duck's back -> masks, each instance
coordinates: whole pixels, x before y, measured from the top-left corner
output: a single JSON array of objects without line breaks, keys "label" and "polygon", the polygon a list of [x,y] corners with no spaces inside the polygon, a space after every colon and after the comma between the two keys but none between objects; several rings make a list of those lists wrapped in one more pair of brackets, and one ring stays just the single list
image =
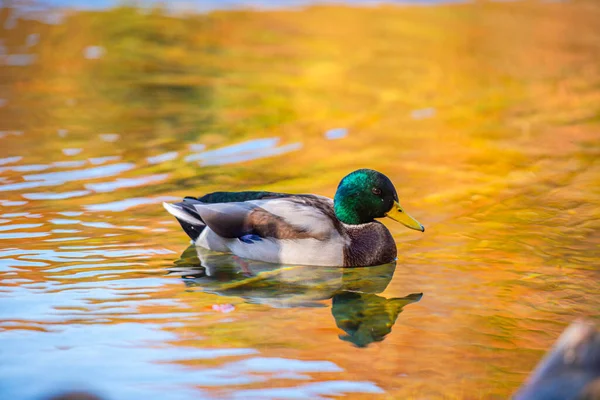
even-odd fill
[{"label": "duck's back", "polygon": [[[290,194],[264,191],[253,191],[231,192],[220,191],[209,193],[197,198],[191,197],[186,197],[186,199],[191,199],[199,201],[203,203],[219,203],[242,202],[254,200],[269,199],[290,197],[295,195]],[[300,194],[295,196],[301,196]]]},{"label": "duck's back", "polygon": [[183,202],[174,204],[165,204],[165,208],[175,216],[196,245],[217,251],[230,252],[239,256],[256,260],[278,263],[343,266],[343,249],[347,241],[341,232],[341,223],[335,216],[332,200],[323,196],[290,194],[269,192],[214,192],[198,198],[186,197]]}]

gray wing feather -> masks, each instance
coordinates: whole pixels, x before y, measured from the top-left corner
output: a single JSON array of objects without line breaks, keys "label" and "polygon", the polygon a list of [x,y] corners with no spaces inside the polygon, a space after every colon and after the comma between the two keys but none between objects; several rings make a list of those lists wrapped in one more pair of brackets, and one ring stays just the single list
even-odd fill
[{"label": "gray wing feather", "polygon": [[236,203],[208,203],[194,204],[194,207],[208,227],[218,235],[225,238],[238,238],[250,233],[252,229],[249,223],[249,216],[256,206],[249,203],[241,202]]},{"label": "gray wing feather", "polygon": [[[218,203],[206,204],[193,204],[196,210],[206,224],[218,235],[225,238],[238,238],[248,234],[256,234],[263,237],[290,239],[315,238],[321,240],[327,239],[335,229],[332,222],[331,216],[327,214],[328,207],[333,211],[329,198],[324,200],[311,198],[312,202],[301,201],[293,199],[284,199],[262,200],[247,202]],[[316,207],[317,203],[322,203],[321,208]]]}]

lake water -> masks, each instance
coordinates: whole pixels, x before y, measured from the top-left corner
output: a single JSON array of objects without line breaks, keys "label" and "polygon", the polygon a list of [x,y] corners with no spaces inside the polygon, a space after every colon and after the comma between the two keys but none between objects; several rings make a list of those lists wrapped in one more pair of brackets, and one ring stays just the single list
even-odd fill
[{"label": "lake water", "polygon": [[[599,321],[600,191],[600,6],[592,1],[452,4],[423,7],[382,5],[365,8],[338,5],[285,10],[166,14],[160,10],[124,8],[72,12],[36,11],[32,8],[0,9],[0,384],[2,399],[43,399],[65,390],[87,390],[106,399],[286,398],[502,399],[514,392],[565,327],[579,316]],[[218,190],[267,190],[333,195],[340,178],[361,166],[381,170],[394,181],[404,208],[427,228],[423,234],[386,221],[400,251],[396,265],[351,269],[267,265],[218,254],[197,254],[183,231],[159,203]]]}]

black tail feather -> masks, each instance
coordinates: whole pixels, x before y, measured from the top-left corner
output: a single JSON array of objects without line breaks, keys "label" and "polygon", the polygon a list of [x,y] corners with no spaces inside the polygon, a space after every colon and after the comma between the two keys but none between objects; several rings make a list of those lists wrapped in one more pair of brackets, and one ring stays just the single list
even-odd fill
[{"label": "black tail feather", "polygon": [[207,225],[193,225],[185,221],[179,220],[181,219],[176,218],[182,228],[189,237],[194,241],[196,241],[206,226]]},{"label": "black tail feather", "polygon": [[196,199],[187,197],[181,202],[173,204],[163,203],[168,212],[174,216],[177,220],[186,234],[194,241],[196,241],[206,226],[201,217],[194,207],[194,204],[201,203]]}]

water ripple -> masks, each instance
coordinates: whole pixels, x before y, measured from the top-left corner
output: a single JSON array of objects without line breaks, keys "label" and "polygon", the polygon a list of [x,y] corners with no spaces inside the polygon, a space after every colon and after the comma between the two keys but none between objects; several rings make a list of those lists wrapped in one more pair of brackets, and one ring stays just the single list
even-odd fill
[{"label": "water ripple", "polygon": [[22,224],[10,225],[6,225],[0,226],[0,231],[14,230],[19,229],[26,229],[38,227],[42,226],[44,224],[38,223],[40,224]]},{"label": "water ripple", "polygon": [[193,161],[197,161],[204,166],[213,166],[238,163],[268,157],[275,156],[298,150],[302,148],[302,143],[294,143],[279,147],[276,147],[279,142],[279,138],[264,138],[251,140],[217,149],[192,154],[185,157],[185,161],[189,162]]},{"label": "water ripple", "polygon": [[21,156],[12,156],[14,157],[10,157],[0,158],[0,165],[15,163],[19,161],[24,157]]},{"label": "water ripple", "polygon": [[0,239],[20,239],[35,238],[49,236],[50,234],[51,233],[43,232],[20,232],[16,233],[8,233],[0,234]]},{"label": "water ripple", "polygon": [[30,200],[60,200],[84,196],[92,193],[88,190],[79,190],[75,191],[56,193],[52,192],[38,193],[30,193],[22,194],[23,197]]},{"label": "water ripple", "polygon": [[161,154],[156,156],[148,157],[146,159],[149,164],[159,164],[165,162],[174,160],[178,157],[179,153],[174,151],[173,152],[169,152]]},{"label": "water ripple", "polygon": [[351,393],[368,393],[381,394],[385,392],[374,383],[366,381],[337,381],[328,381],[318,382],[297,386],[266,389],[250,389],[237,391],[233,393],[233,399],[305,399],[326,400],[333,396],[344,396]]},{"label": "water ripple", "polygon": [[90,190],[97,192],[111,192],[121,188],[126,188],[133,187],[144,186],[161,182],[165,180],[169,177],[169,174],[154,174],[156,175],[151,175],[134,178],[120,178],[116,180],[111,182],[95,183],[86,184],[85,187]]},{"label": "water ripple", "polygon": [[[7,191],[13,191],[27,189],[42,187],[47,186],[55,186],[60,185],[64,182],[58,181],[37,181],[33,182],[24,182],[2,185],[0,185],[0,192]],[[10,202],[4,201],[4,206],[7,203],[16,203],[14,202]]]},{"label": "water ripple", "polygon": [[145,197],[131,198],[114,202],[95,204],[85,206],[86,209],[90,211],[116,211],[114,212],[124,211],[128,209],[142,205],[155,204],[159,204],[165,202],[180,200],[178,197],[170,196],[160,196],[158,197]]},{"label": "water ripple", "polygon": [[39,180],[43,181],[64,182],[76,181],[88,179],[95,179],[108,177],[116,175],[134,168],[136,164],[128,163],[120,163],[80,170],[74,170],[62,172],[53,172],[41,174],[28,175],[24,175],[23,179],[27,181],[35,181]]}]

